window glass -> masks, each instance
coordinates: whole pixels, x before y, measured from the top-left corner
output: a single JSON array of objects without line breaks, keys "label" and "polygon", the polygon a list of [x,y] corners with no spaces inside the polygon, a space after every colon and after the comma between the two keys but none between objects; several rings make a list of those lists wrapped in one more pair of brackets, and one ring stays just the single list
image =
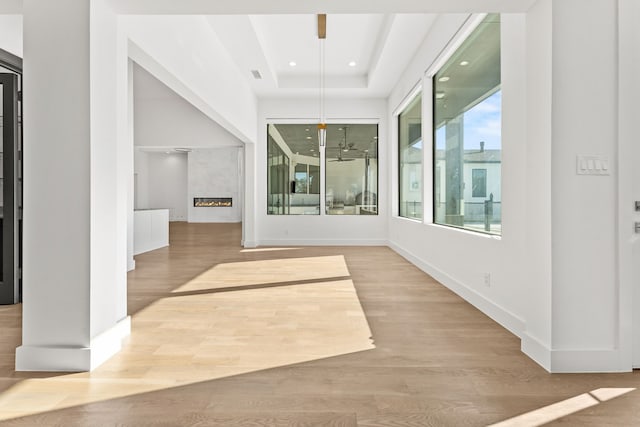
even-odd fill
[{"label": "window glass", "polygon": [[398,116],[399,163],[399,216],[417,219],[423,219],[422,195],[423,169],[422,115],[422,97],[418,95]]},{"label": "window glass", "polygon": [[314,124],[268,124],[267,159],[267,212],[271,215],[300,215],[305,214],[318,215],[320,211],[319,178],[319,151],[316,128]]},{"label": "window glass", "polygon": [[378,215],[378,126],[374,124],[347,124],[343,125],[327,125],[326,162],[326,213],[330,215]]},{"label": "window glass", "polygon": [[320,167],[316,165],[309,165],[309,194],[320,194]]},{"label": "window glass", "polygon": [[472,169],[472,197],[486,197],[486,175],[487,169]]},{"label": "window glass", "polygon": [[303,163],[295,165],[295,184],[293,190],[294,194],[308,194],[308,165]]},{"label": "window glass", "polygon": [[434,134],[434,223],[459,227],[497,234],[501,234],[501,132],[500,15],[490,13],[463,43],[433,78]]}]

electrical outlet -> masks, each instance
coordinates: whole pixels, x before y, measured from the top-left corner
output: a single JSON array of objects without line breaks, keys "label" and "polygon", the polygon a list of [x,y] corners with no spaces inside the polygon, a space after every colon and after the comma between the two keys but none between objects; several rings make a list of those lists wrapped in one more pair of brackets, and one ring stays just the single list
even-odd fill
[{"label": "electrical outlet", "polygon": [[490,287],[491,285],[491,277],[490,273],[485,273],[484,276],[484,284],[486,287]]}]

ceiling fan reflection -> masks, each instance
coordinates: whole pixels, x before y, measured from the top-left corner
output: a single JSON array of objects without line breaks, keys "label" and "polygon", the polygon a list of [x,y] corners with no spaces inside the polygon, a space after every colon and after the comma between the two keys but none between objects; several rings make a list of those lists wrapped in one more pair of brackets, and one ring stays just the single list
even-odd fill
[{"label": "ceiling fan reflection", "polygon": [[342,154],[344,150],[344,152],[348,152],[349,150],[345,148],[346,146],[345,144],[339,143],[337,148],[338,152],[337,157],[328,161],[331,162],[342,162],[353,161],[356,159],[354,158],[343,158]]}]

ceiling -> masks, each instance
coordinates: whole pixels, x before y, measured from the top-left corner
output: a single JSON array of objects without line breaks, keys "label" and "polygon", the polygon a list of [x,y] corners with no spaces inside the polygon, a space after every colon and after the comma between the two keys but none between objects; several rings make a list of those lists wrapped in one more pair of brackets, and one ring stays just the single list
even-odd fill
[{"label": "ceiling", "polygon": [[318,13],[327,13],[327,37],[325,41],[325,77],[327,97],[387,98],[431,29],[439,14],[446,13],[462,14],[488,12],[521,13],[527,11],[536,0],[330,0],[323,1],[311,0],[180,0],[109,0],[116,13],[136,15],[198,15],[205,16],[215,35],[225,47],[237,69],[259,98],[319,96],[320,53],[316,17]]},{"label": "ceiling", "polygon": [[450,120],[461,113],[471,108],[487,96],[493,93],[500,86],[500,16],[496,14],[490,14],[478,26],[465,42],[458,48],[456,52],[438,72],[435,77],[436,104],[435,102],[436,121],[439,125],[446,120]]},{"label": "ceiling", "polygon": [[[259,0],[183,0],[179,1],[163,0],[108,0],[117,14],[188,14],[192,15],[213,14],[250,14],[325,13],[451,13],[484,12],[489,11],[511,13],[526,12],[536,0],[370,0],[273,0],[269,1]],[[21,0],[5,0],[7,13],[19,13]]]},{"label": "ceiling", "polygon": [[[325,42],[326,75],[326,95],[332,97],[387,97],[430,30],[439,13],[500,12],[526,12],[536,0],[342,0],[338,1],[296,0],[275,0],[267,2],[263,0],[186,0],[178,1],[162,0],[109,0],[116,13],[136,15],[205,15],[214,32],[227,49],[240,74],[244,76],[258,97],[302,97],[317,96],[319,79],[319,43],[317,38],[316,13],[327,13],[327,38]],[[12,0],[0,8],[5,13],[21,13],[22,1]],[[257,70],[263,78],[258,80],[253,77],[252,70]],[[295,68],[289,65],[294,60]]]},{"label": "ceiling", "polygon": [[[428,14],[328,14],[327,19],[327,36],[324,42],[324,70],[326,94],[330,96],[386,97],[427,35],[437,15]],[[213,31],[223,44],[238,68],[258,97],[317,96],[319,92],[321,47],[317,34],[317,15],[313,14],[289,15],[215,15],[206,17]],[[261,75],[258,80],[254,75],[256,70]]]}]

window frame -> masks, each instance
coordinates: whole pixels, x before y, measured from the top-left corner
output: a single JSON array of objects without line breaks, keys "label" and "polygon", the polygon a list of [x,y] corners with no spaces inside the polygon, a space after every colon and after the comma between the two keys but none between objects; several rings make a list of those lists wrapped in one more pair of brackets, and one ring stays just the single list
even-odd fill
[{"label": "window frame", "polygon": [[[381,136],[386,128],[384,124],[385,122],[383,118],[346,118],[342,119],[330,119],[326,120],[326,125],[340,125],[344,124],[349,125],[373,125],[377,126],[377,171],[376,175],[377,201],[377,213],[374,215],[330,215],[326,213],[326,154],[325,147],[319,146],[318,157],[319,161],[318,168],[318,193],[312,193],[310,185],[308,190],[310,194],[318,194],[320,198],[319,210],[318,214],[310,215],[302,215],[286,213],[280,214],[270,214],[268,210],[269,188],[266,188],[264,201],[267,206],[267,217],[297,216],[314,217],[334,217],[338,216],[355,217],[369,217],[378,218],[385,211],[386,206],[380,203],[385,200],[380,193],[385,191],[386,187],[380,188],[380,174],[384,164],[380,159],[380,152],[381,142],[384,138]],[[288,118],[281,117],[277,118],[265,118],[264,125],[266,129],[266,137],[268,142],[270,125],[310,125],[315,126],[318,120],[317,117],[305,119],[301,118]],[[266,166],[267,182],[265,185],[268,186],[268,176],[269,172],[268,161],[268,143],[263,161]],[[311,171],[308,167],[308,176],[311,176]]]},{"label": "window frame", "polygon": [[[396,149],[397,161],[396,187],[398,191],[397,205],[396,205],[398,217],[414,221],[423,222],[425,215],[425,171],[426,173],[425,164],[424,153],[426,149],[424,134],[424,93],[422,89],[422,84],[418,88],[413,90],[400,107],[394,117],[397,129],[396,135],[397,141]],[[420,131],[421,129],[420,140],[422,141],[421,158],[422,173],[418,184],[421,191],[421,214],[420,218],[403,215],[403,211],[402,206],[403,202],[402,197],[402,187],[403,181],[402,177],[403,171],[403,165],[401,149],[401,135],[402,137],[400,122],[402,115],[419,99],[421,113],[420,118]]]},{"label": "window frame", "polygon": [[324,168],[320,168],[320,175],[324,177],[321,181],[324,185],[324,194],[325,208],[322,214],[328,217],[343,216],[351,216],[355,217],[366,216],[379,216],[380,206],[379,183],[380,185],[380,164],[379,160],[380,156],[380,122],[355,122],[352,120],[338,120],[333,123],[327,123],[331,125],[349,126],[354,125],[362,125],[375,126],[376,128],[376,179],[376,191],[375,195],[376,199],[376,213],[367,215],[355,213],[344,213],[340,214],[334,213],[333,214],[329,213],[326,204],[328,168],[327,164],[330,159],[326,154],[326,145],[324,148]]},{"label": "window frame", "polygon": [[[424,74],[423,81],[423,97],[427,98],[428,110],[423,108],[423,139],[426,144],[431,144],[431,149],[425,150],[431,158],[428,163],[425,153],[425,164],[430,164],[431,172],[430,176],[431,182],[430,189],[431,193],[429,198],[424,199],[432,204],[429,212],[432,218],[426,219],[426,204],[424,222],[437,227],[473,233],[479,235],[487,235],[497,238],[502,238],[502,233],[483,231],[477,229],[436,222],[436,206],[435,202],[436,188],[436,143],[434,122],[436,97],[435,96],[435,76],[473,33],[489,14],[484,13],[471,14],[458,31],[441,52]],[[490,96],[497,90],[495,89],[484,98]],[[500,178],[502,188],[503,174]],[[425,116],[429,120],[424,120]]]}]

